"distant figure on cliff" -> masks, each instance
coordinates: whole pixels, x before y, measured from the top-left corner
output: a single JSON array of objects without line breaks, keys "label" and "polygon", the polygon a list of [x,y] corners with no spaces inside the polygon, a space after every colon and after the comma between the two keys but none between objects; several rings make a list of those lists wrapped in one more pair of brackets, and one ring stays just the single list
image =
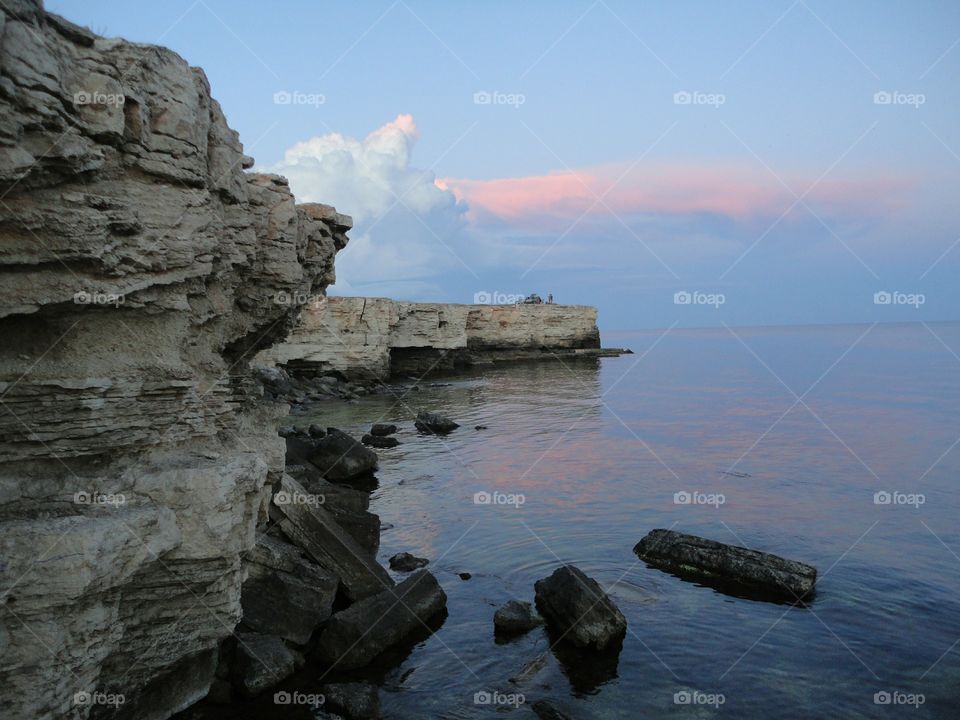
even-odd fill
[{"label": "distant figure on cliff", "polygon": [[554,298],[552,294],[553,293],[548,293],[547,304],[554,304]]}]

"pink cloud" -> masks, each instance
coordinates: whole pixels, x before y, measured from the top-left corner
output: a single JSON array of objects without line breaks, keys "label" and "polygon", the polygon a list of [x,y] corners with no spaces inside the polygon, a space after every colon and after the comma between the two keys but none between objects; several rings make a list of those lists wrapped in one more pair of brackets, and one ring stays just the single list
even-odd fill
[{"label": "pink cloud", "polygon": [[[469,205],[471,219],[480,222],[492,218],[513,223],[538,223],[548,218],[575,219],[583,214],[601,216],[613,211],[619,215],[640,214],[680,215],[711,213],[742,221],[764,216],[777,217],[793,204],[796,198],[768,171],[740,165],[648,164],[630,168],[612,165],[584,170],[556,172],[544,175],[484,180],[445,178],[437,182]],[[898,178],[873,177],[868,179],[820,182],[803,200],[817,212],[874,214],[899,206],[896,196],[908,183]],[[801,197],[817,178],[785,177],[783,181]],[[792,214],[806,211],[798,206]]]}]

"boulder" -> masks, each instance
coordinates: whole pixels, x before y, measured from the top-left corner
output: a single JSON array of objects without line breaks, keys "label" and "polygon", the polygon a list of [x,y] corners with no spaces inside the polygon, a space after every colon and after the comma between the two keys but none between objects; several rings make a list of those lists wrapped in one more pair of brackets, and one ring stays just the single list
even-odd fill
[{"label": "boulder", "polygon": [[403,552],[394,555],[389,560],[389,565],[392,570],[403,572],[410,572],[418,569],[424,567],[429,564],[429,559],[417,557],[407,552]]},{"label": "boulder", "polygon": [[317,467],[325,478],[332,481],[343,481],[373,473],[378,468],[378,459],[375,453],[347,434],[335,428],[328,428],[326,436],[318,439],[313,444],[313,452],[308,456],[308,460]]},{"label": "boulder", "polygon": [[535,582],[535,597],[537,607],[552,630],[577,647],[597,650],[618,647],[626,631],[627,623],[623,615],[597,582],[572,565],[559,567],[551,576]]},{"label": "boulder", "polygon": [[326,433],[324,429],[320,426],[316,424],[310,424],[308,429],[308,433],[310,437],[317,438],[321,438],[325,437]]},{"label": "boulder", "polygon": [[817,570],[812,566],[768,553],[722,543],[696,536],[665,529],[654,529],[633,548],[638,557],[654,567],[672,572],[682,577],[700,580],[721,590],[763,598],[793,602],[811,600],[815,592]]},{"label": "boulder", "polygon": [[245,563],[249,574],[241,590],[242,626],[257,633],[275,635],[299,645],[305,645],[318,625],[330,616],[339,581],[333,574],[305,558],[299,548],[280,539],[264,535],[258,541]]},{"label": "boulder", "polygon": [[295,672],[298,662],[296,655],[279,637],[254,633],[242,633],[236,633],[236,645],[234,653],[232,670],[234,687],[244,696],[253,697],[278,684]]},{"label": "boulder", "polygon": [[398,429],[395,424],[376,423],[371,426],[370,434],[376,436],[387,436],[396,433]]},{"label": "boulder", "polygon": [[510,600],[498,609],[494,616],[494,632],[511,635],[524,633],[544,623],[542,619],[534,611],[531,603],[517,600]]},{"label": "boulder", "polygon": [[446,417],[434,412],[420,411],[415,419],[415,427],[421,432],[435,434],[446,434],[459,427],[459,424]]},{"label": "boulder", "polygon": [[382,449],[395,447],[400,444],[398,440],[392,437],[378,436],[370,434],[366,434],[361,437],[361,442],[365,445]]},{"label": "boulder", "polygon": [[375,720],[381,717],[378,690],[376,686],[367,682],[348,682],[344,683],[329,683],[322,686],[321,691],[325,698],[324,709],[348,720]]},{"label": "boulder", "polygon": [[[322,505],[305,502],[286,502],[281,505],[273,503],[271,512],[286,537],[303,550],[315,561],[338,577],[349,600],[356,600],[372,595],[394,585],[387,571],[354,540]],[[286,492],[288,499],[307,496],[305,489],[288,475],[283,475],[279,489]]]},{"label": "boulder", "polygon": [[420,570],[396,586],[357,602],[347,609],[333,615],[324,627],[318,643],[318,655],[323,662],[340,670],[349,670],[365,666],[390,647],[401,644],[412,635],[426,626],[427,621],[444,611],[446,606],[446,595],[434,576],[426,570]]}]

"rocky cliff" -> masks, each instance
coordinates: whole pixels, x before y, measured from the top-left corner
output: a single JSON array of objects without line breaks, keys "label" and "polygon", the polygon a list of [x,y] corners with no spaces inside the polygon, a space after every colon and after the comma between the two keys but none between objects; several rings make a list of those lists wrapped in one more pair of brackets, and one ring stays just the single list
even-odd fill
[{"label": "rocky cliff", "polygon": [[383,379],[394,373],[414,372],[418,373],[498,360],[534,358],[567,357],[576,350],[590,355],[600,347],[596,307],[547,304],[533,305],[472,305],[404,302],[380,298],[330,297],[308,304],[301,315],[297,326],[286,341],[261,353],[258,362],[280,364],[294,370],[317,371],[335,370],[352,377]]},{"label": "rocky cliff", "polygon": [[215,670],[219,641],[232,632],[240,617],[241,556],[252,548],[271,485],[283,471],[284,444],[274,429],[281,407],[262,405],[247,359],[284,336],[299,309],[289,298],[321,294],[333,278],[333,256],[345,243],[350,220],[324,205],[296,205],[284,178],[244,173],[251,165],[201,72],[167,49],[100,38],[48,12],[32,0],[6,0],[0,18],[0,361],[0,714],[9,718],[111,717],[164,718],[206,694]]}]

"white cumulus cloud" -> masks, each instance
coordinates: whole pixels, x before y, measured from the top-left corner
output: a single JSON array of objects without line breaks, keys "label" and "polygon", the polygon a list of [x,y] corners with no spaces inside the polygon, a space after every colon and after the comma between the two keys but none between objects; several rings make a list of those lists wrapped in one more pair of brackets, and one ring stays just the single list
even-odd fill
[{"label": "white cumulus cloud", "polygon": [[340,211],[354,217],[350,243],[337,259],[338,282],[331,292],[408,297],[433,293],[429,279],[454,266],[462,268],[455,243],[466,225],[466,205],[449,190],[437,184],[434,173],[411,167],[411,153],[419,135],[412,116],[402,114],[360,140],[332,132],[299,142],[287,150],[282,161],[264,170],[286,176],[298,202],[319,202],[333,205]]}]

